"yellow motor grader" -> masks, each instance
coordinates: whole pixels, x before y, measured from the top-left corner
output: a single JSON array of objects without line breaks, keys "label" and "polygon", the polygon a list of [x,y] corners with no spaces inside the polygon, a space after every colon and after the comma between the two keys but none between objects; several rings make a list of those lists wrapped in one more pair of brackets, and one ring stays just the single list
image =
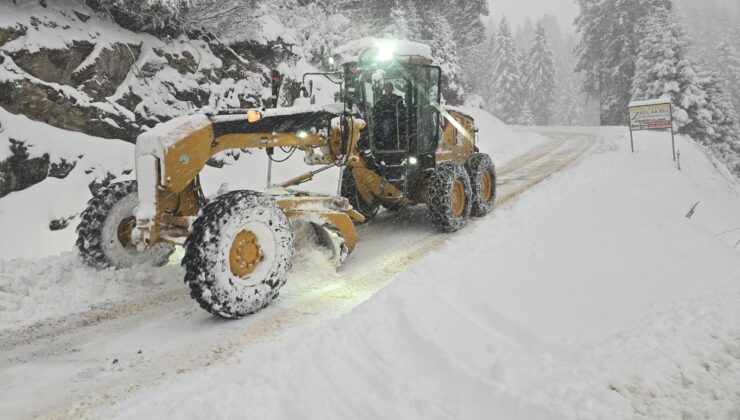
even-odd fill
[{"label": "yellow motor grader", "polygon": [[[338,264],[356,247],[355,224],[367,222],[375,216],[381,206],[391,210],[421,204],[427,205],[432,223],[440,232],[455,232],[464,226],[467,218],[483,216],[492,210],[496,195],[496,172],[491,158],[476,148],[477,131],[473,119],[460,110],[440,106],[440,70],[425,54],[400,54],[368,48],[354,60],[344,63],[338,72],[304,75],[303,95],[293,107],[265,109],[233,110],[184,116],[163,123],[138,137],[136,148],[136,181],[119,182],[102,189],[91,199],[81,217],[76,245],[83,260],[95,268],[165,265],[177,244],[184,247],[183,267],[191,295],[206,311],[227,318],[238,318],[255,312],[270,304],[286,281],[294,249],[293,221],[314,225],[320,239],[332,249]],[[233,191],[207,199],[201,188],[199,174],[213,155],[232,149],[266,149],[270,159],[273,148],[290,148],[304,152],[305,163],[321,167],[263,191]],[[326,196],[297,191],[291,188],[311,179],[316,173],[335,167],[341,167],[340,196]],[[338,102],[326,105],[311,105],[312,83],[305,83],[307,77],[324,77],[339,85]],[[280,73],[273,72],[273,104],[277,98],[281,82]],[[411,51],[425,51],[417,44]]]}]

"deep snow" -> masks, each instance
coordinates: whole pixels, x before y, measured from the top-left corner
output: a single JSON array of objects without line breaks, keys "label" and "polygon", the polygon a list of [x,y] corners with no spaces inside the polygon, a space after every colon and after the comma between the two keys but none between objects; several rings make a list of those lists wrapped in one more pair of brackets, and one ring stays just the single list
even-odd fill
[{"label": "deep snow", "polygon": [[[740,411],[740,260],[736,247],[740,231],[722,233],[740,225],[740,193],[736,184],[722,175],[693,143],[679,138],[683,170],[679,172],[670,160],[670,145],[660,134],[640,136],[637,155],[630,155],[625,129],[580,129],[601,135],[602,149],[580,165],[525,192],[515,204],[475,223],[343,318],[307,332],[294,343],[281,347],[260,366],[251,365],[249,348],[233,356],[225,365],[187,374],[124,401],[103,413],[124,418],[159,417],[198,418],[250,416],[256,418],[496,418],[515,419],[594,418],[738,418]],[[697,200],[700,204],[691,219],[685,216]]]},{"label": "deep snow", "polygon": [[[536,133],[518,127],[514,132],[480,110],[468,109],[481,126],[482,149],[492,152],[499,167],[515,165],[521,153],[539,147],[543,152],[579,135],[591,140],[595,152],[579,165],[524,192],[517,201],[476,222],[390,280],[391,284],[340,319],[307,323],[304,332],[269,340],[248,348],[221,358],[216,365],[182,373],[100,411],[81,412],[88,416],[205,418],[249,415],[259,418],[581,418],[737,418],[740,404],[740,262],[737,249],[740,238],[740,190],[737,184],[693,142],[678,137],[682,172],[671,162],[670,143],[664,134],[638,134],[635,155],[629,153],[628,132],[623,128],[548,128]],[[177,256],[169,267],[96,272],[83,266],[71,249],[75,234],[72,227],[56,233],[44,229],[50,218],[79,212],[89,196],[87,166],[123,172],[133,163],[133,146],[113,140],[109,149],[89,146],[103,140],[51,128],[2,112],[3,135],[45,134],[21,137],[31,142],[31,154],[48,153],[55,157],[72,156],[77,147],[90,151],[65,180],[50,179],[0,200],[2,238],[5,255],[24,255],[28,258],[0,260],[0,327],[9,338],[17,328],[65,328],[90,308],[126,308],[127,302],[164,300],[187,320],[181,328],[195,328],[202,311],[184,295]],[[349,271],[329,275],[320,250],[309,248],[298,254],[299,273],[275,305],[277,310],[299,296],[325,290],[373,268],[362,262],[386,248],[379,233],[350,257]],[[230,188],[264,188],[265,158],[257,151],[219,170],[208,168],[204,178],[206,192],[214,192],[226,181]],[[121,342],[84,350],[105,355],[159,340],[180,344],[188,335],[159,331],[167,322],[128,332]],[[41,380],[44,372],[7,361],[6,383],[17,388],[26,376]],[[257,317],[200,332],[214,338],[250,327]],[[325,173],[305,188],[331,193],[336,190],[336,173]],[[307,169],[296,157],[276,170],[276,181]],[[99,366],[96,360],[77,361],[106,376],[137,365]],[[528,173],[516,171],[501,176],[501,188],[518,183]],[[28,412],[29,399],[6,401],[11,409]],[[408,245],[425,233],[412,225],[407,229]],[[161,358],[171,350],[163,341],[149,350]],[[325,285],[300,284],[312,275],[328,277]],[[49,140],[61,138],[77,143],[66,149]],[[370,297],[364,294],[350,301],[353,306]],[[546,165],[560,165],[556,154]],[[698,201],[693,216],[685,217]]]}]

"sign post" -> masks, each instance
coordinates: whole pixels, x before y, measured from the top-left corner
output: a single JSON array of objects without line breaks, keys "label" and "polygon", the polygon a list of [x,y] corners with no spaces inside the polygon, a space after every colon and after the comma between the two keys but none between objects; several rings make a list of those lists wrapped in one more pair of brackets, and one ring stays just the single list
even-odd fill
[{"label": "sign post", "polygon": [[634,154],[634,131],[650,130],[661,131],[670,130],[671,134],[673,157],[674,162],[676,162],[675,135],[673,129],[673,117],[672,104],[670,99],[656,99],[658,100],[638,101],[629,104],[629,111],[631,150]]}]

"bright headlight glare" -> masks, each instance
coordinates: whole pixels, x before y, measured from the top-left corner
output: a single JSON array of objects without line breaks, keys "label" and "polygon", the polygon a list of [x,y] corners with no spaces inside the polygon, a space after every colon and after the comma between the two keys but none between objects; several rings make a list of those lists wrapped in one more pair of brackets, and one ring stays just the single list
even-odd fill
[{"label": "bright headlight glare", "polygon": [[418,162],[417,158],[415,157],[409,157],[408,162],[412,165],[416,165]]},{"label": "bright headlight glare", "polygon": [[392,60],[395,54],[396,47],[395,44],[389,41],[384,41],[377,45],[378,52],[375,60],[381,61],[385,61]]},{"label": "bright headlight glare", "polygon": [[309,134],[305,131],[298,131],[296,135],[297,135],[297,137],[301,139],[305,139],[308,135]]}]

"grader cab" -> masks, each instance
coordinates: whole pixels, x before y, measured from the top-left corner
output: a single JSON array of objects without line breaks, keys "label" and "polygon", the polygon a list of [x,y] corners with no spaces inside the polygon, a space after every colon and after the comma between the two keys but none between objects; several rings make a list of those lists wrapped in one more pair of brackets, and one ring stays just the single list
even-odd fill
[{"label": "grader cab", "polygon": [[[88,204],[78,228],[77,246],[84,261],[97,268],[166,264],[176,245],[184,247],[185,282],[190,286],[192,296],[207,311],[226,318],[238,318],[266,307],[277,295],[291,269],[296,222],[313,225],[321,241],[333,250],[335,264],[340,264],[355,248],[357,241],[354,225],[372,220],[381,206],[392,209],[420,204],[427,204],[433,225],[443,233],[459,230],[470,216],[482,216],[491,211],[495,200],[496,174],[490,156],[477,152],[475,122],[462,111],[440,106],[440,68],[431,63],[426,45],[406,43],[408,55],[399,50],[389,53],[383,48],[365,48],[355,59],[344,63],[340,71],[307,75],[333,80],[339,87],[339,102],[322,105],[311,104],[312,82],[304,83],[304,96],[294,107],[265,109],[233,110],[179,117],[159,125],[139,137],[136,147],[136,181],[119,182],[101,190]],[[208,199],[202,190],[199,175],[212,156],[230,149],[266,149],[269,155],[277,147],[303,151],[305,163],[320,168],[273,185],[264,191],[233,191]],[[299,192],[291,188],[310,180],[316,173],[337,167],[341,169],[339,197]],[[281,77],[273,73],[273,98],[277,97]]]}]

